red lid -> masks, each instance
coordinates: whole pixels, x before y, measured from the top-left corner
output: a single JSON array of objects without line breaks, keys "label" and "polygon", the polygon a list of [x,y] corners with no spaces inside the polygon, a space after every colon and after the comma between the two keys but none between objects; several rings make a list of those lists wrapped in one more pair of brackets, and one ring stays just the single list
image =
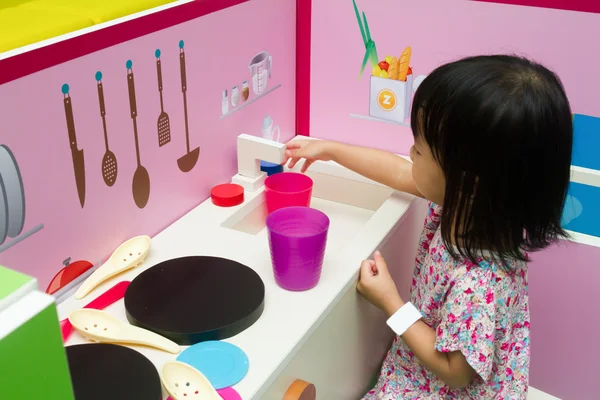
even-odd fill
[{"label": "red lid", "polygon": [[80,276],[88,270],[93,267],[92,263],[83,260],[70,263],[70,258],[64,261],[66,266],[57,273],[48,286],[46,290],[46,294],[53,294]]},{"label": "red lid", "polygon": [[244,199],[244,190],[242,186],[235,184],[230,183],[214,186],[211,190],[211,197],[213,204],[222,207],[230,207],[238,205],[243,203]]}]

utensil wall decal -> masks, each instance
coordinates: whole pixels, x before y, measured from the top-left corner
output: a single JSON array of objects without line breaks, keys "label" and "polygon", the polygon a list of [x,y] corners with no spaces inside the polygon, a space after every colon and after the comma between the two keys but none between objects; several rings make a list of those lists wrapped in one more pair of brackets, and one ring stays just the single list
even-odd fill
[{"label": "utensil wall decal", "polygon": [[161,112],[157,122],[159,148],[165,145],[171,141],[170,130],[170,123],[168,114],[164,110],[163,97],[162,93],[163,89],[162,70],[161,62],[160,58],[161,54],[160,48],[155,51],[156,62],[157,68],[158,86],[160,101]]},{"label": "utensil wall decal", "polygon": [[[43,224],[38,225],[26,232],[22,233],[25,222],[25,213],[26,209],[24,188],[21,173],[15,157],[7,145],[0,145],[0,253],[4,251],[30,236],[43,228]],[[8,237],[13,238],[11,242],[4,244]]]},{"label": "utensil wall decal", "polygon": [[187,90],[186,68],[185,61],[184,40],[179,41],[180,55],[180,68],[182,89],[184,106],[185,127],[186,139],[186,146],[187,152],[184,156],[180,157],[177,161],[179,169],[183,172],[188,172],[193,169],[197,162],[199,157],[199,146],[190,152],[189,132],[187,106],[187,98],[186,94]]},{"label": "utensil wall decal", "polygon": [[102,160],[102,174],[105,184],[110,187],[113,186],[116,181],[118,171],[118,167],[116,157],[113,152],[109,148],[106,121],[106,112],[102,79],[102,75],[101,71],[96,71],[95,77],[97,84],[100,112],[102,120],[106,151]]},{"label": "utensil wall decal", "polygon": [[132,191],[135,203],[140,208],[144,208],[147,204],[150,193],[150,181],[147,169],[141,165],[136,117],[137,119],[137,108],[135,92],[134,76],[132,68],[132,61],[128,60],[126,63],[129,98],[131,116],[133,123],[134,134],[136,153],[137,167],[135,171],[132,183]]},{"label": "utensil wall decal", "polygon": [[64,96],[63,100],[65,111],[67,127],[71,151],[72,157],[77,190],[81,206],[83,209],[85,201],[85,170],[84,153],[83,149],[79,150],[77,147],[77,142],[76,135],[73,112],[72,103],[69,91],[70,89],[68,84],[63,84],[62,88],[62,92]]}]

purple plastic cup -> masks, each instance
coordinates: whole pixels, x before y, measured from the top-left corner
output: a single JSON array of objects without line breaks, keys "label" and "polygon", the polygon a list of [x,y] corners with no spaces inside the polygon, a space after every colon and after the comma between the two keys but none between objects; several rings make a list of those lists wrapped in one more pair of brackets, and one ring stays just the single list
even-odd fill
[{"label": "purple plastic cup", "polygon": [[326,248],[327,237],[330,221],[326,214],[318,210],[307,207],[299,207],[293,206],[279,209],[268,215],[266,222],[268,233],[270,250],[275,280],[280,287],[292,291],[301,291],[308,290],[316,286],[319,281]]}]

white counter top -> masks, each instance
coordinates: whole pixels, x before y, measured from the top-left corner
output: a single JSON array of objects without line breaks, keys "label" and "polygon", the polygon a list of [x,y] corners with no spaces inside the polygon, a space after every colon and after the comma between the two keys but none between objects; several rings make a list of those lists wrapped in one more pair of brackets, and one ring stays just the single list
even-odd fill
[{"label": "white counter top", "polygon": [[[331,220],[329,240],[320,282],[314,289],[304,292],[290,292],[277,287],[273,277],[267,238],[264,230],[255,235],[222,226],[225,221],[246,205],[261,202],[262,190],[247,194],[243,205],[230,208],[221,208],[213,205],[209,199],[154,237],[148,257],[142,265],[104,283],[83,299],[78,301],[72,296],[60,304],[58,308],[60,319],[66,318],[71,311],[80,308],[118,282],[124,280],[132,280],[140,273],[158,263],[169,259],[193,255],[206,255],[228,258],[239,262],[255,270],[265,283],[265,307],[261,318],[250,328],[226,341],[239,346],[248,356],[250,363],[249,373],[235,388],[244,399],[260,399],[264,392],[322,320],[349,288],[355,284],[361,260],[369,257],[383,239],[389,235],[411,204],[413,197],[395,192],[374,211],[313,197],[312,206],[326,212]],[[310,169],[318,174],[333,175],[355,182],[365,182],[377,185],[333,163],[314,163]],[[176,355],[148,348],[131,346],[151,360],[159,371],[164,362],[175,359]],[[104,310],[120,319],[126,321],[123,299]],[[66,344],[71,345],[87,342],[75,331]],[[195,307],[190,303],[190,312]]]}]

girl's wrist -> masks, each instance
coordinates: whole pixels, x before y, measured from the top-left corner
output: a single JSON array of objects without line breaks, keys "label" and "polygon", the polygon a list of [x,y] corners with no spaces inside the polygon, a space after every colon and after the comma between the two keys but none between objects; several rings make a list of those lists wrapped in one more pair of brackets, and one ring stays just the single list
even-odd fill
[{"label": "girl's wrist", "polygon": [[338,144],[336,142],[330,141],[323,141],[322,144],[323,148],[322,149],[322,153],[324,161],[331,161],[338,162],[336,159],[337,148]]},{"label": "girl's wrist", "polygon": [[388,300],[384,306],[383,310],[386,315],[387,318],[389,318],[397,312],[405,303],[401,298],[399,294],[398,295],[393,297]]}]

